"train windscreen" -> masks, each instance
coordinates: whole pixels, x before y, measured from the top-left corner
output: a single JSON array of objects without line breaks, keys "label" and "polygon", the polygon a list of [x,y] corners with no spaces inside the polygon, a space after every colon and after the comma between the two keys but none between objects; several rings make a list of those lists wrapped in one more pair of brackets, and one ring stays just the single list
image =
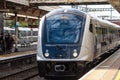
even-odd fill
[{"label": "train windscreen", "polygon": [[82,28],[85,22],[84,23],[84,18],[85,17],[74,14],[58,14],[51,16],[47,18],[46,17],[46,22],[45,26],[46,26],[45,32],[46,36],[45,35],[46,43],[49,44],[75,44],[79,42],[81,36]]}]

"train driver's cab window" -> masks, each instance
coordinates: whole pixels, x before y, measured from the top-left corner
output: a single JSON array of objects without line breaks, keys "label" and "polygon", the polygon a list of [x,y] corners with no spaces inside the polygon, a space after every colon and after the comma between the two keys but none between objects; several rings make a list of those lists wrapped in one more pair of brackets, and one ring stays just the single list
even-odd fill
[{"label": "train driver's cab window", "polygon": [[85,19],[84,16],[80,16],[72,14],[57,14],[59,15],[55,15],[51,17],[48,17],[46,20],[46,31],[44,31],[48,33],[45,33],[47,37],[46,42],[49,44],[53,43],[54,44],[73,44],[78,43],[81,37],[81,32],[83,31],[82,28],[84,28],[84,22],[85,24],[84,19]]}]

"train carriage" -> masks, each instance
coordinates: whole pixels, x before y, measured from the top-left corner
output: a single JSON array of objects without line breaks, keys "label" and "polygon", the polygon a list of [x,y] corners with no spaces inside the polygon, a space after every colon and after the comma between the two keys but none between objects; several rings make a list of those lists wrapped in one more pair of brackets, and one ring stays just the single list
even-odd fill
[{"label": "train carriage", "polygon": [[[32,28],[18,27],[18,40],[19,44],[24,43],[28,43],[37,42],[38,35],[37,32],[38,34],[38,30],[39,29],[35,28],[30,29]],[[13,36],[15,36],[15,28],[5,27],[4,28],[4,32],[6,36],[8,32],[9,33]]]},{"label": "train carriage", "polygon": [[38,61],[39,75],[42,77],[77,77],[85,69],[85,65],[90,62],[97,58],[105,52],[110,50],[119,45],[120,31],[120,27],[116,25],[109,22],[97,19],[85,13],[75,9],[58,9],[49,13],[42,17],[39,28],[38,34],[37,61]]}]

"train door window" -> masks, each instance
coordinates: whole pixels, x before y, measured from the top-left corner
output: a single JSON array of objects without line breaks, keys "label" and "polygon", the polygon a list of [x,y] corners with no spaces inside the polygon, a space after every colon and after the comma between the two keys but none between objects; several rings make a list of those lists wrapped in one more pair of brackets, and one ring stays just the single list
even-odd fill
[{"label": "train door window", "polygon": [[34,36],[37,36],[38,35],[36,30],[35,32],[34,30]]},{"label": "train door window", "polygon": [[29,30],[28,32],[28,36],[31,36],[31,32]]},{"label": "train door window", "polygon": [[94,26],[95,24],[95,33],[98,37],[101,33],[101,28],[99,24],[99,22],[95,21]]},{"label": "train door window", "polygon": [[117,30],[117,40],[119,40],[119,36],[118,29]]},{"label": "train door window", "polygon": [[90,27],[89,28],[90,32],[94,33],[93,32],[93,25],[91,20],[90,22]]},{"label": "train door window", "polygon": [[118,30],[118,33],[120,39],[120,30]]}]

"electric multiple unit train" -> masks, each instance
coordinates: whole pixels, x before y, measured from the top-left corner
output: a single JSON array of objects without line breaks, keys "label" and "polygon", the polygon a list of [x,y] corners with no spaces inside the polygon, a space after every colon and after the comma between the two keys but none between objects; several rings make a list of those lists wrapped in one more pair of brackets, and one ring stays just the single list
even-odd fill
[{"label": "electric multiple unit train", "polygon": [[[21,41],[28,42],[26,41],[33,42],[37,42],[37,38],[38,34],[36,33],[38,33],[38,29],[36,28],[31,28],[33,29],[30,28],[18,27],[19,35],[18,33],[19,37],[18,35],[19,39],[19,43],[23,42]],[[5,35],[8,33],[10,33],[12,36],[15,35],[15,29],[13,28],[8,27],[4,27],[4,31]]]},{"label": "electric multiple unit train", "polygon": [[42,77],[75,77],[79,75],[84,69],[86,64],[92,61],[97,58],[101,55],[119,45],[120,35],[120,28],[119,26],[104,20],[100,20],[89,15],[81,11],[74,9],[58,9],[53,11],[52,11],[42,17],[39,28],[38,35],[37,59],[39,71],[39,75]]}]

